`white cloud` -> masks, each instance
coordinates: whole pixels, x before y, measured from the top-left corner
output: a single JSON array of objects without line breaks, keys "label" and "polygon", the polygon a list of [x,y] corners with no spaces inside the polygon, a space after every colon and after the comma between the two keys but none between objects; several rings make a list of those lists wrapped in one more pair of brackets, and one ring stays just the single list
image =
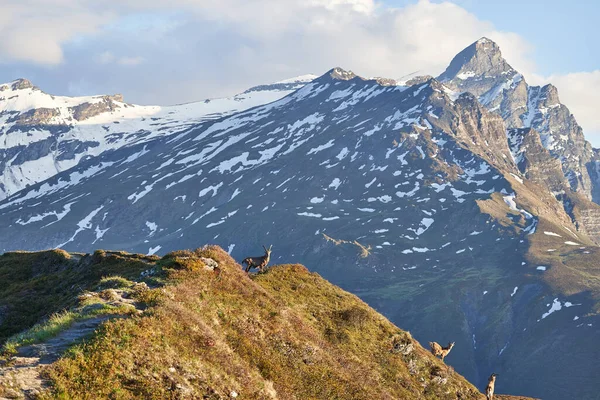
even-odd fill
[{"label": "white cloud", "polygon": [[133,66],[138,65],[144,62],[144,58],[139,56],[126,56],[119,58],[117,62],[121,65],[128,66]]},{"label": "white cloud", "polygon": [[111,51],[105,51],[95,56],[95,59],[97,63],[105,65],[108,64],[116,64],[124,66],[135,66],[141,64],[146,60],[140,56],[123,56],[119,57],[115,56]]},{"label": "white cloud", "polygon": [[95,10],[84,2],[79,2],[68,0],[31,0],[27,1],[15,0],[2,0],[2,10],[0,16],[0,62],[22,61],[48,65],[60,64],[63,60],[62,45],[77,35],[89,34],[93,33],[104,23],[110,19],[110,13],[103,11]]},{"label": "white cloud", "polygon": [[[189,13],[188,23],[195,24],[198,51],[202,51],[202,35],[214,33],[215,28],[228,32],[225,37],[236,38],[244,44],[222,42],[224,57],[230,63],[237,59],[254,62],[249,68],[263,69],[275,67],[272,72],[289,70],[312,69],[322,71],[336,65],[354,69],[364,74],[394,76],[416,70],[438,73],[458,51],[483,35],[497,36],[509,53],[515,53],[515,59],[522,57],[523,40],[515,36],[495,31],[492,25],[480,20],[462,8],[450,2],[434,3],[424,0],[404,8],[388,8],[371,0],[233,0],[221,0],[217,2],[173,0],[167,3],[155,0],[125,0],[107,5],[109,10],[99,14],[91,0],[31,0],[23,5],[19,0],[7,0],[8,4],[0,20],[0,32],[4,33],[0,51],[2,58],[52,64],[60,63],[63,59],[62,46],[71,39],[94,34],[101,40],[103,24],[118,21],[117,17],[146,12],[164,12],[175,9]],[[135,56],[136,64],[146,57]],[[180,37],[183,42],[191,39]]]},{"label": "white cloud", "polygon": [[387,8],[370,0],[290,0],[283,2],[276,0],[223,0],[216,2],[178,3],[187,5],[197,18],[217,22],[226,29],[233,43],[229,42],[230,51],[220,54],[221,60],[212,60],[218,64],[222,59],[236,69],[241,65],[246,69],[254,69],[257,75],[267,75],[282,78],[288,73],[322,72],[334,66],[341,66],[366,76],[378,76],[395,77],[416,71],[434,74],[440,73],[456,53],[482,36],[488,36],[500,43],[508,54],[512,55],[516,65],[525,65],[529,68],[532,63],[526,57],[528,47],[523,39],[514,34],[497,31],[490,23],[482,21],[464,9],[450,2],[438,3],[423,0],[403,8]]},{"label": "white cloud", "polygon": [[95,57],[98,63],[103,64],[109,64],[114,62],[116,58],[110,51],[104,51]]}]

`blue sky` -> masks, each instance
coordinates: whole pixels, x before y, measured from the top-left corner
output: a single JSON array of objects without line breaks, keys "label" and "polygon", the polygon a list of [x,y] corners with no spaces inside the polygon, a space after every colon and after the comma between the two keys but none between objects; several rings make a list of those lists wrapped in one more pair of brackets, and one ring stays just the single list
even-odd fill
[{"label": "blue sky", "polygon": [[482,36],[490,37],[499,44],[506,59],[533,84],[555,83],[564,103],[568,105],[594,144],[600,147],[600,120],[595,116],[600,100],[600,41],[596,40],[600,5],[590,1],[457,0],[451,1],[423,0],[169,0],[126,0],[102,2],[90,0],[1,0],[0,12],[0,81],[5,82],[24,76],[47,92],[62,95],[84,95],[120,92],[132,103],[166,105],[235,94],[251,86],[309,73],[320,74],[337,65],[366,76],[399,77],[414,71],[435,75],[441,72],[456,53]]},{"label": "blue sky", "polygon": [[539,72],[544,75],[561,74],[578,71],[590,71],[600,68],[600,44],[598,30],[598,20],[600,16],[600,2],[594,1],[535,0],[531,1],[515,0],[458,0],[456,3],[481,18],[493,22],[499,29],[518,33],[534,46],[532,54],[539,68]]},{"label": "blue sky", "polygon": [[[491,21],[498,29],[517,33],[527,40],[533,47],[531,54],[539,67],[539,72],[544,75],[561,74],[582,71],[591,71],[600,68],[600,37],[598,27],[600,16],[600,2],[592,0],[575,1],[551,0],[456,0],[452,1],[481,19]],[[403,7],[416,2],[407,0],[386,0],[381,3],[391,7]],[[442,3],[442,1],[431,1],[435,3]]]}]

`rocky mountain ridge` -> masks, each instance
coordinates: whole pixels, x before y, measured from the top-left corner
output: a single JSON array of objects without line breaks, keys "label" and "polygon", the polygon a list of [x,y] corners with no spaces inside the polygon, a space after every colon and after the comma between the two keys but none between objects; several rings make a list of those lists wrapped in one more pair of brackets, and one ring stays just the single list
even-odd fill
[{"label": "rocky mountain ridge", "polygon": [[[550,84],[541,87],[528,85],[523,76],[511,67],[502,56],[499,46],[488,38],[482,38],[465,49],[454,58],[445,72],[437,78],[451,89],[461,92],[469,92],[477,96],[480,102],[489,109],[501,115],[506,122],[508,128],[531,128],[537,131],[544,146],[553,157],[561,161],[564,173],[573,191],[582,193],[590,200],[599,201],[593,195],[600,182],[591,178],[588,170],[594,168],[593,160],[594,156],[591,144],[585,140],[582,130],[567,107],[560,102],[557,88]],[[513,153],[519,153],[519,148],[513,148]]]}]

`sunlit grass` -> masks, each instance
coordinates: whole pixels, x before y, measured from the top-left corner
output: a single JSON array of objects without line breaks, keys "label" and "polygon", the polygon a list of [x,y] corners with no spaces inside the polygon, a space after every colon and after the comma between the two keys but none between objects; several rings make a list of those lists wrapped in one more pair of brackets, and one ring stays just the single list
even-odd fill
[{"label": "sunlit grass", "polygon": [[[87,398],[91,392],[97,398],[157,399],[182,397],[193,398],[227,398],[233,390],[246,399],[294,398],[369,399],[390,398],[477,399],[477,390],[425,350],[407,333],[400,330],[358,298],[333,285],[299,265],[272,266],[266,273],[249,276],[219,247],[208,247],[197,251],[176,252],[165,256],[158,264],[169,272],[167,287],[143,291],[143,296],[156,297],[144,315],[108,322],[92,340],[71,349],[67,356],[46,370],[54,390],[46,398]],[[215,259],[220,265],[217,271],[203,269],[202,257]]]}]

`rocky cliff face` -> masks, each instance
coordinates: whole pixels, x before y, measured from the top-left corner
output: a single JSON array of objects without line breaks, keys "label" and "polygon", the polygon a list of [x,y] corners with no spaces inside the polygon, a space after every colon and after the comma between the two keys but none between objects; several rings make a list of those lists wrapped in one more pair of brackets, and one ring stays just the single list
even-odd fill
[{"label": "rocky cliff face", "polygon": [[538,184],[541,190],[547,191],[550,196],[561,204],[573,223],[580,232],[584,233],[597,243],[600,243],[600,206],[590,201],[581,193],[572,191],[568,181],[564,175],[561,162],[556,158],[543,146],[541,135],[531,128],[508,129],[509,144],[515,160],[519,169],[529,181]]},{"label": "rocky cliff face", "polygon": [[560,103],[557,90],[553,85],[547,85],[543,87],[531,87],[528,103],[530,107],[527,113],[523,117],[524,125],[533,127],[539,132],[543,143],[553,156],[561,161],[563,165],[563,170],[573,190],[582,193],[592,200],[592,183],[587,170],[587,164],[592,160],[592,147],[585,139],[581,128],[567,107]]},{"label": "rocky cliff face", "polygon": [[458,92],[469,92],[476,96],[483,105],[502,116],[509,128],[522,126],[520,117],[526,108],[528,87],[524,80],[522,75],[511,67],[502,56],[499,46],[494,42],[486,38],[482,38],[465,49],[454,58],[446,70],[438,79],[451,89]]},{"label": "rocky cliff face", "polygon": [[0,86],[0,91],[4,91],[5,90],[10,86],[10,88],[14,91],[18,90],[31,89],[35,88],[35,87],[29,80],[20,78],[13,82],[9,85],[4,85]]},{"label": "rocky cliff face", "polygon": [[451,83],[454,87],[463,91],[468,91],[478,97],[488,93],[490,89],[495,87],[518,75],[514,69],[510,66],[502,56],[498,45],[494,42],[486,38],[482,38],[459,53],[451,62],[445,72],[440,75],[438,79],[442,82],[447,83]]},{"label": "rocky cliff face", "polygon": [[[515,161],[522,173],[549,189],[562,204],[580,230],[590,232],[595,241],[600,241],[597,231],[596,220],[600,220],[600,209],[588,201],[597,199],[599,180],[592,146],[585,140],[582,130],[567,107],[560,103],[557,90],[553,85],[539,86],[529,86],[521,75],[508,64],[501,55],[500,48],[489,39],[483,38],[465,49],[455,57],[448,68],[439,78],[447,87],[456,92],[471,92],[486,108],[502,117],[508,129],[507,135]],[[573,211],[575,203],[585,210],[583,214]],[[576,218],[586,214],[585,218]],[[559,172],[557,165],[561,167]]]},{"label": "rocky cliff face", "polygon": [[543,145],[539,133],[531,128],[514,128],[508,130],[508,141],[511,147],[512,154],[519,169],[525,176],[529,180],[549,189],[553,192],[559,194],[563,194],[570,189],[562,170],[562,165],[560,161],[552,156],[549,152]]},{"label": "rocky cliff face", "polygon": [[587,170],[591,180],[593,184],[592,187],[592,200],[596,203],[600,203],[600,185],[595,183],[600,182],[600,149],[592,149],[592,157],[591,161],[587,165]]},{"label": "rocky cliff face", "polygon": [[24,127],[39,125],[46,125],[51,124],[52,120],[60,115],[59,110],[54,108],[39,108],[35,109],[32,109],[21,113],[15,112],[15,116],[7,120],[8,123],[14,123],[17,128],[12,131]]},{"label": "rocky cliff face", "polygon": [[469,92],[475,95],[484,106],[502,116],[508,128],[532,128],[539,133],[542,143],[552,156],[561,162],[563,171],[572,190],[581,193],[591,200],[595,185],[600,184],[592,181],[588,172],[588,165],[593,157],[591,145],[585,140],[582,130],[567,107],[560,103],[557,90],[553,85],[540,86],[529,86],[523,77],[504,60],[498,46],[488,39],[483,38],[465,49],[455,57],[448,68],[439,78],[446,85],[453,90],[461,92]]}]

